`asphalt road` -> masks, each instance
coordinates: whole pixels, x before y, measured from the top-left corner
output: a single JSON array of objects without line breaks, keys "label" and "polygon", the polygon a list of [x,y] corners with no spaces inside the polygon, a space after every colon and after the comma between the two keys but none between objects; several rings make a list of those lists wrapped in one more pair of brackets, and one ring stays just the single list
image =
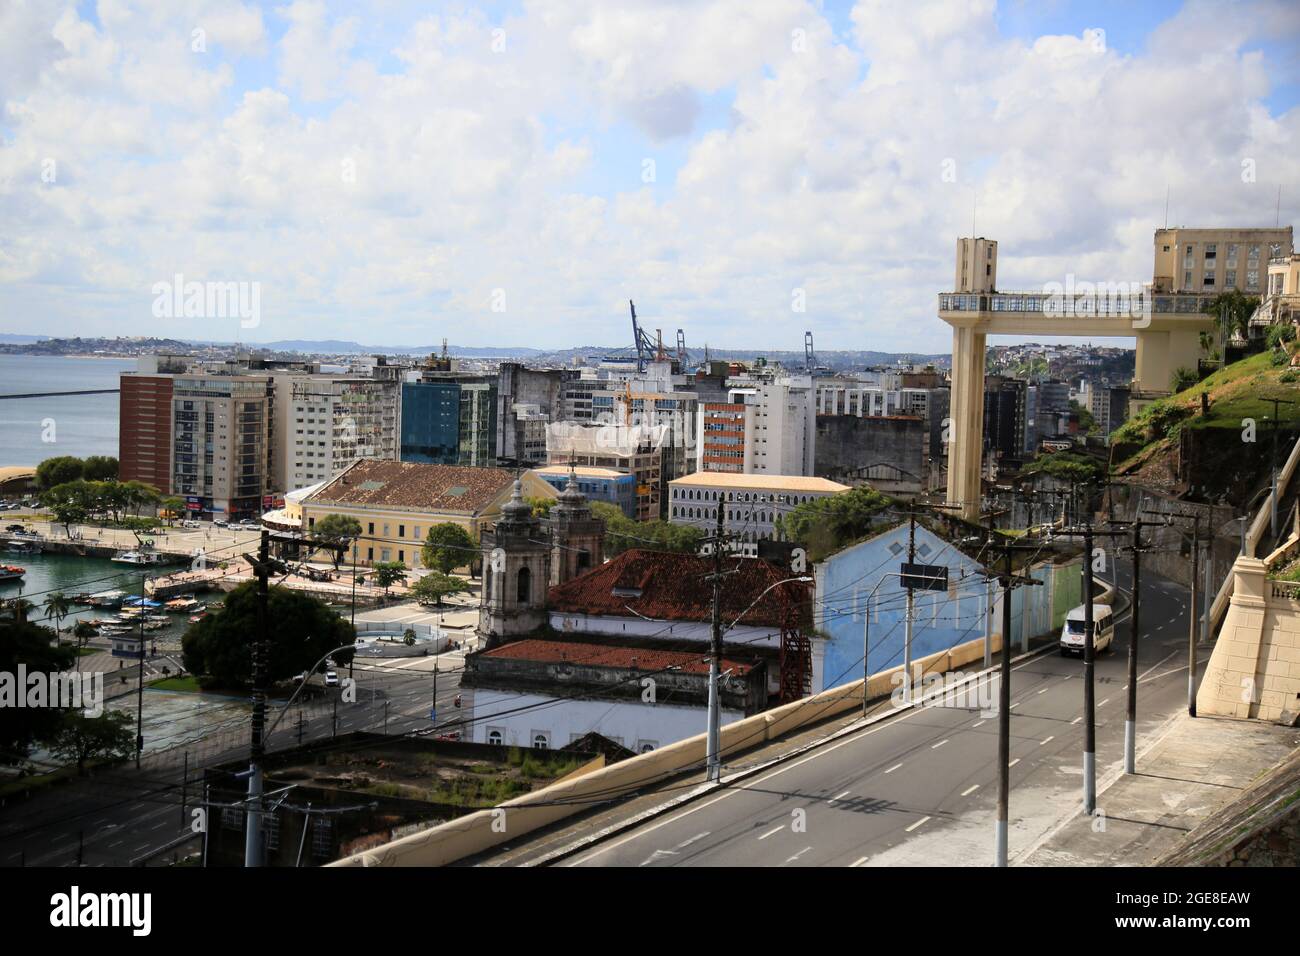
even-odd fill
[{"label": "asphalt road", "polygon": [[[997,717],[969,707],[925,706],[889,718],[581,852],[560,865],[605,866],[811,866],[915,864],[990,865],[993,861],[992,817],[997,800]],[[1083,665],[1079,658],[1062,658],[1054,650],[1016,665],[1012,677],[1010,848],[1013,857],[1047,829],[1068,806],[1082,803]],[[1187,591],[1171,582],[1143,573],[1142,637],[1139,648],[1138,743],[1186,704]],[[1122,612],[1112,650],[1096,657],[1096,727],[1098,776],[1122,757],[1130,616]],[[988,678],[994,701],[999,686],[995,673]],[[1129,585],[1127,565],[1119,570],[1121,587]],[[1198,658],[1202,667],[1210,652],[1203,644]]]},{"label": "asphalt road", "polygon": [[[181,808],[183,764],[178,753],[167,764],[146,760],[138,772],[129,764],[96,774],[92,779],[50,789],[27,802],[10,801],[0,808],[0,866],[86,866],[121,866],[170,844],[188,831],[190,814],[201,794],[202,768],[192,761],[189,768],[186,807]],[[337,712],[337,734],[364,730],[395,735],[429,728],[434,679],[431,658],[412,658],[382,666],[365,660],[355,663],[356,703],[340,703]],[[460,712],[453,706],[464,652],[449,652],[439,656],[438,723],[453,721]],[[221,764],[247,757],[249,724],[245,717],[210,733],[221,741],[207,765]],[[304,707],[303,742],[327,738],[335,734],[333,698],[338,692],[330,689],[330,696]],[[267,744],[272,752],[297,745],[300,731],[294,707],[286,715]],[[282,704],[272,701],[268,711],[272,720]],[[145,734],[157,731],[146,721]]]}]

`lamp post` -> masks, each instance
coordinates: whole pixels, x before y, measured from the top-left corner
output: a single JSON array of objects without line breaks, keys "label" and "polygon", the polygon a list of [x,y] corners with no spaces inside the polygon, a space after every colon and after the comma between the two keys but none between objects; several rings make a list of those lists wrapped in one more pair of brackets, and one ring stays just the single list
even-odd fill
[{"label": "lamp post", "polygon": [[[719,681],[723,634],[732,628],[772,590],[782,585],[793,582],[810,583],[814,579],[807,575],[788,578],[769,585],[728,625],[724,627],[721,622],[720,594],[721,590],[720,570],[715,570],[712,648],[709,678],[707,747],[706,754],[706,776],[711,783],[720,780],[720,696]],[[715,547],[720,547],[720,542],[715,542]]]}]

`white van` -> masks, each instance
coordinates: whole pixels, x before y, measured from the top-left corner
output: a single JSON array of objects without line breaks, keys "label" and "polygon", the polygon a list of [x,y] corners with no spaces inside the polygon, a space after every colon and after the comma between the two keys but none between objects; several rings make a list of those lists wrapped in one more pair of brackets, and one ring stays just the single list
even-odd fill
[{"label": "white van", "polygon": [[[1063,656],[1073,653],[1083,654],[1085,641],[1085,606],[1081,605],[1069,612],[1063,626],[1059,641],[1060,654]],[[1114,633],[1114,615],[1111,606],[1093,604],[1093,619],[1094,627],[1093,636],[1094,654],[1110,648]]]}]

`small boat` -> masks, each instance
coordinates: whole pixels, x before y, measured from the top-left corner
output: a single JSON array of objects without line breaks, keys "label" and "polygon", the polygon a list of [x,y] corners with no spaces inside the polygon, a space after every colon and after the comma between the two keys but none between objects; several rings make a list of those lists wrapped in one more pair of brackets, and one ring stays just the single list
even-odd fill
[{"label": "small boat", "polygon": [[166,622],[162,622],[150,620],[146,620],[141,625],[142,630],[151,631],[162,629],[167,626]]},{"label": "small boat", "polygon": [[27,541],[11,540],[6,545],[5,549],[8,553],[32,555],[41,553],[41,545],[37,542]]},{"label": "small boat", "polygon": [[188,623],[193,624],[197,624],[208,615],[206,611],[189,617],[188,619]]},{"label": "small boat", "polygon": [[181,613],[199,610],[203,605],[192,596],[188,595],[183,595],[171,600],[166,601],[164,606],[167,611]]},{"label": "small boat", "polygon": [[172,619],[164,614],[155,614],[151,613],[145,615],[146,621],[166,625],[171,623]]},{"label": "small boat", "polygon": [[161,556],[153,551],[136,550],[119,552],[109,559],[113,562],[135,565],[153,565],[161,562]]},{"label": "small boat", "polygon": [[25,574],[25,568],[14,565],[0,565],[0,583],[4,583],[10,581],[21,580]]},{"label": "small boat", "polygon": [[126,596],[124,591],[118,590],[110,590],[89,595],[86,602],[92,607],[105,608],[118,607]]}]

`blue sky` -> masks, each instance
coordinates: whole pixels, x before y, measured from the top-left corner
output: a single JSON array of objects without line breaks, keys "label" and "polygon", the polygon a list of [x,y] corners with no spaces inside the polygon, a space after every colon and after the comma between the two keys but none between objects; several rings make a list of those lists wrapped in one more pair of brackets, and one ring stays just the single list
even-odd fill
[{"label": "blue sky", "polygon": [[[803,0],[454,3],[240,3],[233,0],[56,5],[17,0],[0,13],[0,217],[0,331],[70,334],[169,334],[208,338],[350,338],[364,341],[531,345],[621,344],[629,296],[653,327],[686,328],[689,341],[734,347],[796,348],[806,327],[823,347],[944,352],[949,332],[935,316],[934,295],[951,284],[953,240],[970,230],[972,196],[979,195],[978,231],[1000,240],[1002,286],[1033,287],[1068,276],[1125,282],[1150,277],[1152,236],[1170,188],[1176,220],[1189,224],[1270,224],[1280,185],[1283,221],[1293,220],[1300,183],[1297,110],[1300,18],[1289,3],[1040,3],[940,0],[807,3]],[[257,283],[263,304],[257,324],[245,328],[224,315],[157,320],[151,289],[179,272],[196,281]],[[206,50],[190,50],[195,28],[204,30]]]}]

